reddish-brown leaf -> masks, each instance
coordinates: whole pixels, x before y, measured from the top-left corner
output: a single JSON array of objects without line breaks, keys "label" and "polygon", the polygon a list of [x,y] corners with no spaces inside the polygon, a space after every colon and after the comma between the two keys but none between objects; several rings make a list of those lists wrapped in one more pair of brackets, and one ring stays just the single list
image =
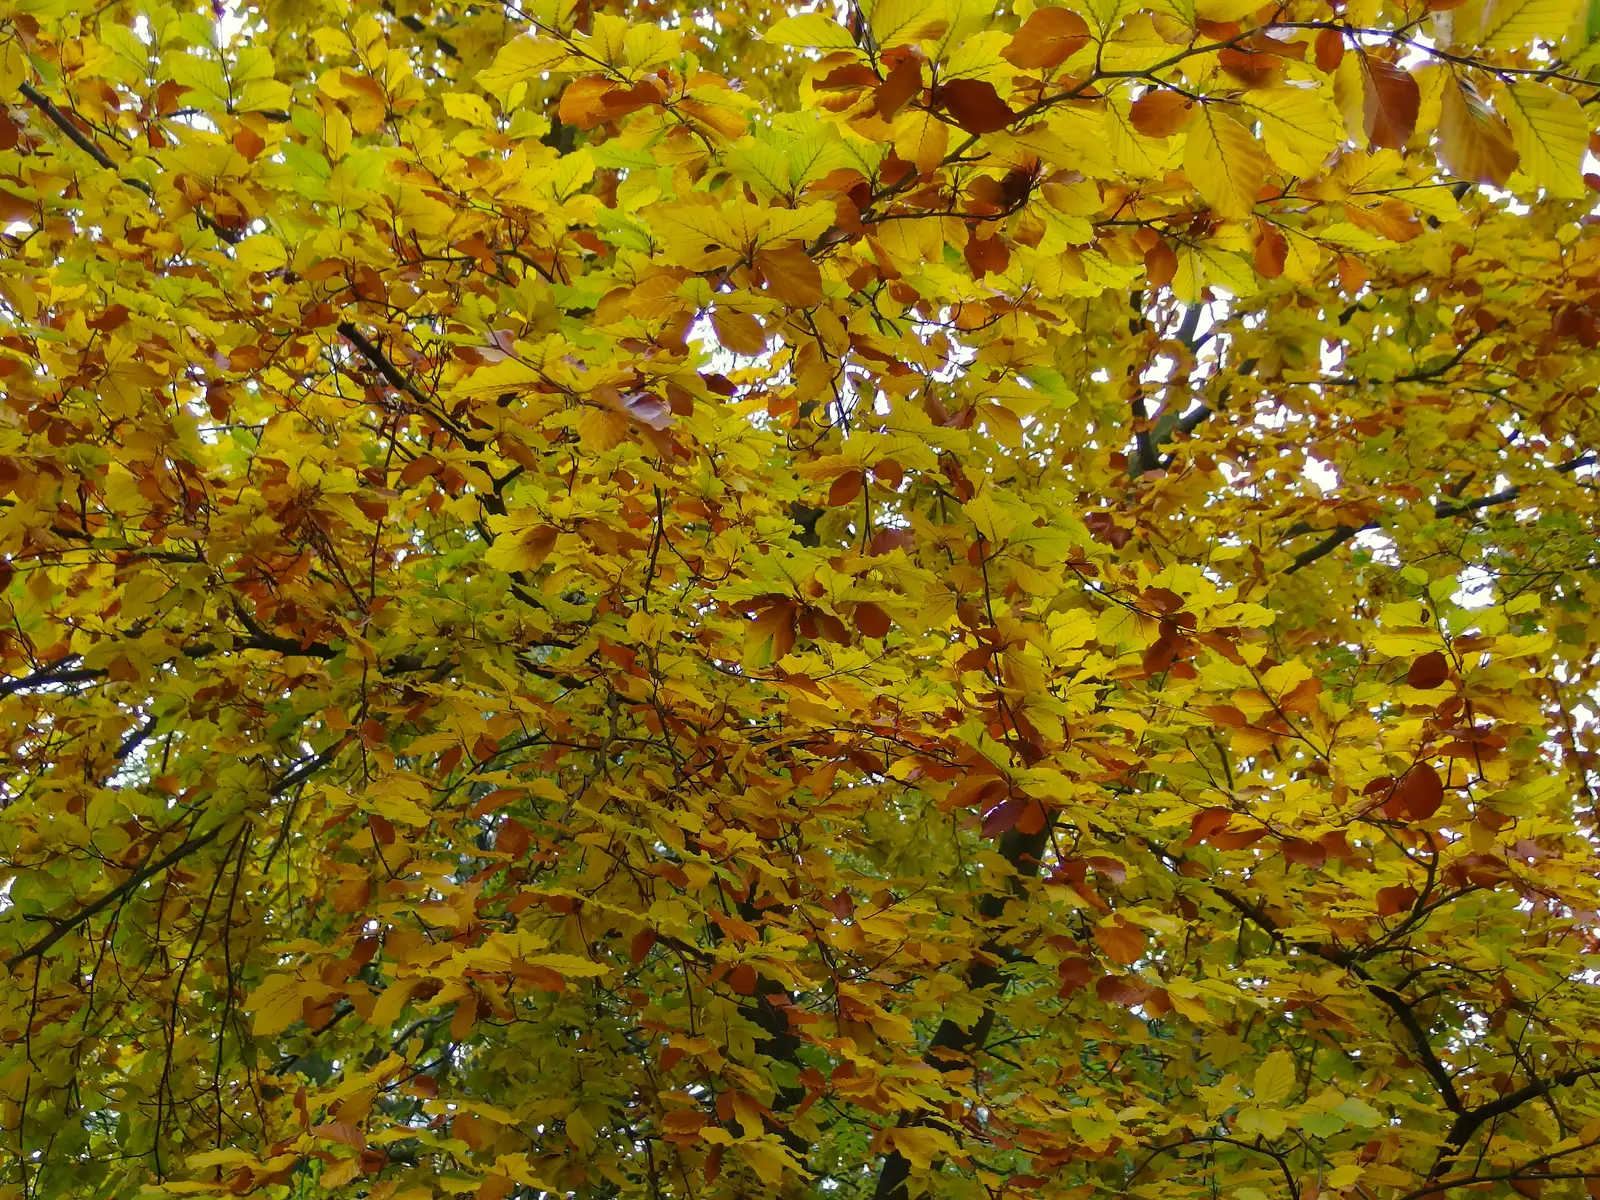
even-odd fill
[{"label": "reddish-brown leaf", "polygon": [[630,959],[635,966],[642,964],[657,940],[657,933],[651,929],[645,929],[634,935],[630,943]]},{"label": "reddish-brown leaf", "polygon": [[1428,763],[1417,763],[1402,777],[1385,805],[1386,814],[1399,819],[1421,821],[1430,818],[1442,804],[1444,796],[1443,782],[1435,769]]},{"label": "reddish-brown leaf", "polygon": [[1176,253],[1167,241],[1160,239],[1145,252],[1144,260],[1148,281],[1151,287],[1158,288],[1169,286],[1175,276],[1178,263]]},{"label": "reddish-brown leaf", "polygon": [[1418,895],[1415,889],[1407,885],[1396,885],[1380,889],[1376,897],[1379,916],[1391,916],[1412,909]]},{"label": "reddish-brown leaf", "polygon": [[890,71],[876,91],[874,98],[874,110],[877,115],[887,120],[892,118],[919,90],[922,84],[921,58],[906,53]]},{"label": "reddish-brown leaf", "polygon": [[1088,41],[1090,31],[1082,17],[1067,8],[1037,8],[1027,19],[1001,53],[1008,62],[1022,70],[1048,69],[1060,65]]},{"label": "reddish-brown leaf", "polygon": [[1314,58],[1318,69],[1330,74],[1336,70],[1342,61],[1345,50],[1344,37],[1341,31],[1334,29],[1324,29],[1319,32],[1314,42]]},{"label": "reddish-brown leaf", "polygon": [[1227,828],[1232,816],[1230,810],[1220,807],[1213,807],[1199,811],[1191,820],[1191,832],[1184,845],[1196,845],[1209,839]]},{"label": "reddish-brown leaf", "polygon": [[984,81],[972,79],[957,79],[938,88],[938,96],[942,105],[960,127],[970,133],[981,134],[993,132],[1006,127],[1016,118],[1016,114],[1001,100],[993,85]]},{"label": "reddish-brown leaf", "polygon": [[1284,840],[1281,848],[1286,860],[1291,863],[1316,869],[1325,864],[1327,856],[1327,850],[1318,843],[1303,839],[1290,838]]},{"label": "reddish-brown leaf", "polygon": [[1193,103],[1185,96],[1173,91],[1159,90],[1148,92],[1133,103],[1129,112],[1129,118],[1135,129],[1146,137],[1165,138],[1181,129],[1193,115]]},{"label": "reddish-brown leaf", "polygon": [[970,233],[963,251],[965,259],[975,279],[980,279],[987,273],[1001,274],[1009,264],[1009,251],[1005,243],[998,237],[980,237],[975,230]]},{"label": "reddish-brown leaf", "polygon": [[1421,97],[1418,83],[1406,70],[1392,63],[1363,52],[1361,56],[1364,130],[1373,148],[1403,149],[1416,125]]},{"label": "reddish-brown leaf", "polygon": [[892,627],[892,621],[886,612],[876,604],[869,602],[862,602],[855,606],[854,619],[857,629],[866,636],[880,638],[886,636]]},{"label": "reddish-brown leaf", "polygon": [[864,473],[857,468],[845,472],[836,478],[830,488],[827,500],[828,505],[834,507],[846,505],[854,501],[862,493],[864,482]]},{"label": "reddish-brown leaf", "polygon": [[1449,661],[1442,652],[1434,651],[1423,654],[1415,659],[1409,669],[1407,676],[1408,685],[1415,688],[1427,690],[1441,686],[1449,677]]},{"label": "reddish-brown leaf", "polygon": [[1148,985],[1136,976],[1122,976],[1106,975],[1096,981],[1095,990],[1097,998],[1104,1002],[1131,1008],[1141,1003],[1148,991]]}]

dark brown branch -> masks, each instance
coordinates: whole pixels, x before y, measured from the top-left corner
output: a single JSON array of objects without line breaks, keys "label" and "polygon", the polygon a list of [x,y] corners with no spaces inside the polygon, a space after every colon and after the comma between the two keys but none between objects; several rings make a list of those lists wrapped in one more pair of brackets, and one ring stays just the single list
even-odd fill
[{"label": "dark brown branch", "polygon": [[[1358,533],[1379,528],[1379,521],[1370,521],[1360,527],[1339,524],[1321,541],[1299,554],[1285,570],[1285,574],[1293,574],[1330,553]],[[1467,515],[1490,507],[1512,502],[1522,494],[1525,485],[1515,485],[1493,494],[1457,504],[1439,504],[1435,506],[1435,517],[1441,519]],[[1553,469],[1556,473],[1564,475],[1600,461],[1594,453],[1587,453],[1556,465]],[[1302,523],[1298,523],[1286,532],[1286,538],[1312,531]]]},{"label": "dark brown branch", "polygon": [[1546,1096],[1555,1088],[1569,1086],[1584,1078],[1600,1073],[1600,1067],[1570,1069],[1556,1074],[1545,1080],[1534,1081],[1493,1101],[1461,1114],[1447,1133],[1445,1139],[1448,1146],[1456,1151],[1462,1149],[1482,1125],[1500,1116],[1508,1114],[1530,1100]]},{"label": "dark brown branch", "polygon": [[[108,155],[77,127],[70,117],[24,80],[19,86],[22,95],[31,103],[75,145],[89,155],[102,167],[109,170],[116,170],[116,164]],[[153,190],[141,180],[124,178],[123,182],[148,194]]]},{"label": "dark brown branch", "polygon": [[[20,93],[32,104],[75,145],[86,153],[104,169],[117,171],[116,162],[78,127],[67,114],[30,84],[24,81],[19,86]],[[224,228],[204,212],[195,209],[194,214],[198,223],[230,244],[238,244],[245,235],[240,231]],[[137,178],[119,175],[122,183],[153,197],[153,190],[149,184]]]},{"label": "dark brown branch", "polygon": [[342,321],[335,327],[379,373],[390,386],[408,396],[471,451],[483,450],[484,442],[469,436],[452,420],[434,408],[433,401],[412,383],[381,350],[350,321]]}]

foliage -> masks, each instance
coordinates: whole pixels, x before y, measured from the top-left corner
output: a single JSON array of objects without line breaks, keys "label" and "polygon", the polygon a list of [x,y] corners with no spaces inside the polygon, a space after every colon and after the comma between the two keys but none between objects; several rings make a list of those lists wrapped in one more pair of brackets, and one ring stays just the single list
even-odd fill
[{"label": "foliage", "polygon": [[890,0],[804,13],[777,6],[301,0],[192,12],[155,0],[8,0],[0,9],[0,384],[1,711],[0,1183],[11,1197],[982,1197],[1288,1200],[1600,1195],[1600,1023],[1595,705],[1600,248],[1582,171],[1600,89],[1600,5],[1591,0],[1016,0]]}]

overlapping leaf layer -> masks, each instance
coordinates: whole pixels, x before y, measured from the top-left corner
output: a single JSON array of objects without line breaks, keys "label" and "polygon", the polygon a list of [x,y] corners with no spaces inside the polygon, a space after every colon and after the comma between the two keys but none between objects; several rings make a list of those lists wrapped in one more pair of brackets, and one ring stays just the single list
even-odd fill
[{"label": "overlapping leaf layer", "polygon": [[0,1186],[7,1197],[855,1197],[1421,1200],[1600,1193],[1600,849],[1595,842],[1600,256],[1585,165],[1600,87],[1600,5],[1591,0],[1016,0],[882,0],[801,13],[785,6],[298,0],[190,12],[152,0],[8,0],[0,9],[0,555],[0,958]]}]

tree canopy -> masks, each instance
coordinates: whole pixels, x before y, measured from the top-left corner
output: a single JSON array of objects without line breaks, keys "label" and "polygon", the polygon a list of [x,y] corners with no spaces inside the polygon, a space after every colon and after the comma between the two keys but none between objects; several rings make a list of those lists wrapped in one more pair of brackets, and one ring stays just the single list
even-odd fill
[{"label": "tree canopy", "polygon": [[1600,632],[1600,254],[1588,153],[1600,81],[1600,0],[843,0],[815,11],[751,0],[699,7],[662,0],[251,0],[212,8],[150,0],[6,0],[0,7],[0,881],[0,1195],[14,1199],[205,1197],[1098,1200],[1438,1200],[1600,1196],[1600,861],[1595,673]]}]

